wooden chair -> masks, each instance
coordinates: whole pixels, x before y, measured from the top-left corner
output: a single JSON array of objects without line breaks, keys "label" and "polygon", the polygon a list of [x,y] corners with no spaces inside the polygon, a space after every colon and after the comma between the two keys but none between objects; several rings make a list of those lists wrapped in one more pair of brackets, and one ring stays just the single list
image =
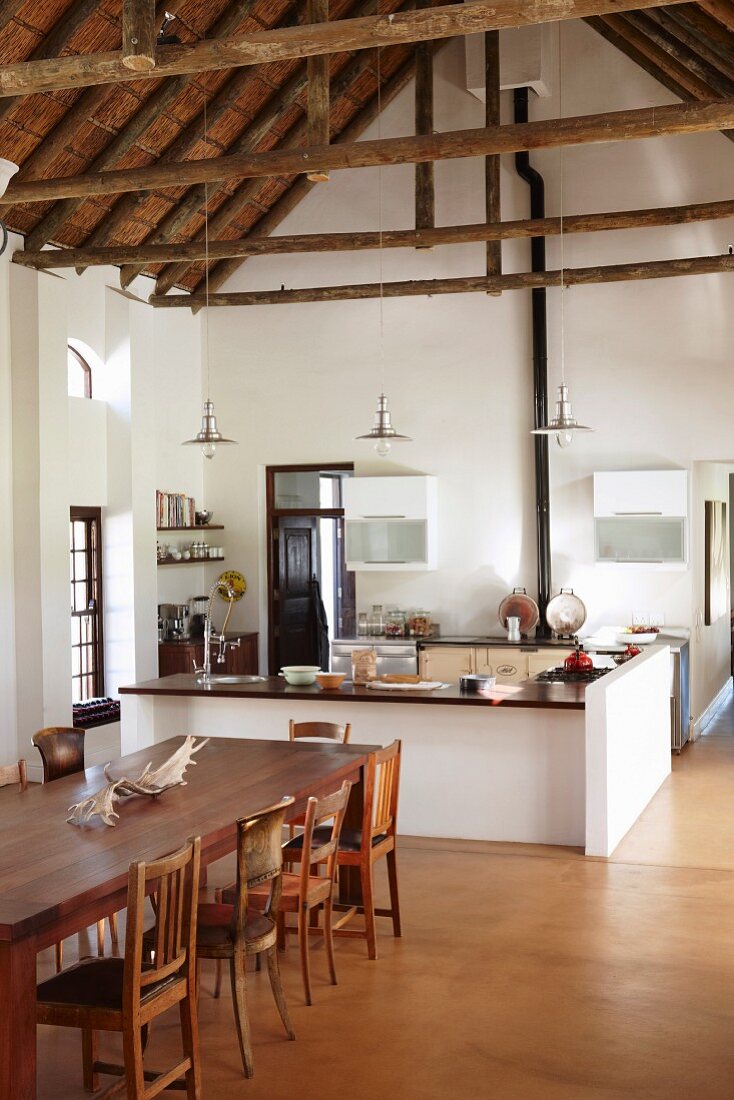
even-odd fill
[{"label": "wooden chair", "polygon": [[27,780],[26,761],[21,758],[16,764],[4,766],[0,766],[0,787],[6,786],[14,783],[18,783],[20,792],[26,791],[28,784]]},{"label": "wooden chair", "polygon": [[[44,784],[83,771],[85,766],[84,750],[86,730],[74,727],[50,727],[37,731],[32,738],[32,744],[38,749],[43,764]],[[99,956],[104,956],[105,934],[105,923],[104,918],[97,922],[97,951]],[[119,946],[117,917],[114,913],[109,915],[111,945],[115,951]],[[55,947],[55,965],[57,974],[63,969],[63,942],[59,942]]]},{"label": "wooden chair", "polygon": [[[100,1073],[124,1076],[124,1080],[105,1089],[99,1096],[126,1095],[134,1100],[156,1096],[166,1088],[184,1085],[177,1080],[184,1073],[187,1097],[202,1098],[200,1074],[196,990],[195,941],[200,858],[200,838],[190,838],[182,849],[153,863],[135,862],[129,868],[125,958],[88,958],[37,986],[37,1023],[82,1028],[84,1088],[95,1091]],[[143,1060],[149,1022],[175,1005],[179,1006],[184,1057],[170,1071],[159,1073],[144,1069]],[[100,1031],[122,1032],[124,1067],[97,1061],[96,1033]],[[146,893],[155,888],[158,900],[155,929],[155,952],[149,961],[143,961],[143,931]]]},{"label": "wooden chair", "polygon": [[[217,982],[214,995],[219,997],[221,968],[221,960],[229,959],[233,1004],[244,1073],[250,1079],[253,1075],[253,1060],[246,1000],[246,960],[248,956],[266,954],[269,976],[276,1004],[289,1039],[295,1039],[282,986],[277,956],[278,916],[282,885],[282,861],[281,834],[286,812],[294,800],[290,797],[250,819],[238,821],[237,878],[231,905],[221,901],[200,904],[198,912],[197,957],[217,960]],[[248,909],[249,892],[252,887],[268,883],[268,896],[262,913]]]},{"label": "wooden chair", "polygon": [[335,723],[317,722],[302,722],[298,723],[291,719],[289,723],[289,738],[291,742],[301,738],[323,738],[338,741],[344,744],[348,743],[351,731],[351,724],[347,723],[343,726]]},{"label": "wooden chair", "polygon": [[44,775],[44,784],[84,770],[84,748],[85,730],[73,727],[50,727],[37,731],[32,738],[32,743],[38,750],[42,759]]},{"label": "wooden chair", "polygon": [[[302,722],[298,723],[291,719],[289,723],[289,740],[293,742],[299,739],[327,739],[337,741],[345,744],[349,742],[351,731],[351,724],[347,723],[343,726],[335,723],[319,722]],[[301,815],[291,821],[288,827],[290,838],[295,837],[296,827],[303,827],[305,818]]]},{"label": "wooden chair", "polygon": [[[318,907],[324,906],[324,927],[315,926],[315,931],[324,938],[331,983],[337,985],[333,947],[332,922],[333,890],[337,867],[338,844],[352,783],[345,781],[339,791],[321,799],[309,798],[305,817],[300,874],[284,873],[280,909],[283,927],[286,913],[296,913],[302,973],[306,1004],[312,1005],[309,959],[309,913]],[[262,887],[254,887],[249,892],[249,901],[255,908],[264,909],[268,901],[268,891]],[[223,890],[223,901],[232,901],[234,890],[230,887]],[[319,864],[325,864],[325,875],[316,873]],[[329,838],[322,842],[317,838],[326,834]],[[330,820],[332,825],[324,828],[323,823]]]},{"label": "wooden chair", "polygon": [[[367,938],[369,959],[377,959],[376,916],[387,916],[392,918],[394,937],[401,937],[396,854],[396,840],[401,751],[401,742],[397,740],[390,745],[370,755],[366,771],[362,824],[360,829],[342,828],[337,860],[338,867],[355,867],[359,869],[363,905],[357,906],[333,906],[347,911],[334,924],[334,935]],[[386,857],[391,904],[389,909],[374,909],[373,867],[376,861]],[[303,836],[299,835],[289,840],[284,846],[284,860],[287,864],[302,862]],[[343,928],[344,924],[357,912],[363,912],[365,920],[365,929]],[[314,833],[315,840],[323,842],[325,834],[318,828]]]}]

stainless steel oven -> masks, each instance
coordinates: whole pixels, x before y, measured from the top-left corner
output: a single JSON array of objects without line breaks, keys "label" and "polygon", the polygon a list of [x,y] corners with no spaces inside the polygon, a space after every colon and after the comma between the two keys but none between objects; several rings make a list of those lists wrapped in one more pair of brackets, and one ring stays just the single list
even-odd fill
[{"label": "stainless steel oven", "polygon": [[331,671],[343,673],[351,679],[352,669],[352,652],[356,649],[374,648],[377,656],[377,675],[389,674],[416,675],[418,671],[417,662],[417,641],[409,638],[395,638],[367,637],[361,638],[335,639],[332,644]]}]

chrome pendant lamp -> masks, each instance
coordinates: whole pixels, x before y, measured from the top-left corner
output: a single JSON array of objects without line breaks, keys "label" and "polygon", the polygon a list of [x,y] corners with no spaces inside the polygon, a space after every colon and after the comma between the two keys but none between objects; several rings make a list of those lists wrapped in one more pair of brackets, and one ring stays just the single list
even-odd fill
[{"label": "chrome pendant lamp", "polygon": [[[593,431],[593,429],[578,422],[574,417],[567,384],[565,380],[565,333],[564,302],[565,280],[563,213],[563,189],[564,179],[563,166],[564,146],[559,147],[560,202],[560,351],[561,379],[557,394],[555,414],[547,423],[532,430],[531,435],[555,435],[557,444],[562,448],[570,446],[576,433]],[[558,45],[559,101],[559,115],[563,118],[561,26],[559,21],[558,28]]]},{"label": "chrome pendant lamp", "polygon": [[[219,430],[214,412],[214,404],[210,397],[209,305],[209,237],[208,214],[208,183],[205,183],[204,199],[205,241],[205,290],[206,302],[203,315],[204,331],[204,345],[206,365],[206,390],[207,396],[203,404],[203,411],[200,430],[194,437],[183,442],[183,446],[199,446],[207,459],[212,459],[218,446],[229,444],[236,444],[236,440],[224,437]],[[204,105],[204,141],[206,144],[207,132],[207,103],[205,98]]]},{"label": "chrome pendant lamp", "polygon": [[[385,362],[384,347],[384,306],[383,283],[383,251],[382,168],[378,166],[378,217],[379,239],[378,247],[379,265],[379,337],[382,385],[378,399],[372,427],[369,432],[360,435],[355,439],[372,441],[377,454],[382,457],[390,453],[393,442],[411,442],[412,438],[399,433],[392,427],[391,414],[388,408],[388,399],[384,391]],[[381,135],[381,50],[378,46],[376,71],[377,79],[377,121],[378,141]]]}]

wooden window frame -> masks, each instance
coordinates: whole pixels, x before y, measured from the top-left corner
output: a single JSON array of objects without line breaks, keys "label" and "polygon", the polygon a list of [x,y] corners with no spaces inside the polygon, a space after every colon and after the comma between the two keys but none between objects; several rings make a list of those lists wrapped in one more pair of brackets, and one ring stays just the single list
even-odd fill
[{"label": "wooden window frame", "polygon": [[[77,520],[88,523],[86,544],[87,564],[87,581],[95,590],[93,597],[96,603],[95,616],[96,636],[94,640],[93,695],[88,698],[105,698],[104,642],[103,617],[104,602],[103,598],[102,545],[102,536],[101,507],[92,507],[71,506],[70,511],[70,524]],[[91,529],[95,522],[97,534],[93,544]],[[70,541],[69,553],[73,564],[73,545]],[[71,617],[80,616],[82,612],[75,612],[72,606]],[[79,677],[83,682],[84,674],[80,672]],[[75,677],[72,672],[72,684]],[[88,701],[84,697],[80,702]]]},{"label": "wooden window frame", "polygon": [[82,370],[84,379],[84,399],[92,399],[92,370],[90,365],[78,350],[69,344],[67,348],[69,354],[73,356],[77,361]]}]

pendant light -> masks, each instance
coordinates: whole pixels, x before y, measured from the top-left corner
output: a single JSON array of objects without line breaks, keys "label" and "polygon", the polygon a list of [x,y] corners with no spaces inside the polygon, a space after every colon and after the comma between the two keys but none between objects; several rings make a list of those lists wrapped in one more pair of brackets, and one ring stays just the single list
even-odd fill
[{"label": "pendant light", "polygon": [[[214,404],[210,397],[209,301],[209,264],[208,183],[205,183],[204,190],[205,249],[205,306],[203,315],[204,331],[204,346],[206,365],[206,390],[207,396],[203,404],[203,413],[199,432],[191,439],[184,441],[182,445],[200,446],[203,454],[207,459],[213,458],[217,447],[226,444],[237,444],[235,440],[224,437],[219,430],[214,412]],[[207,138],[207,102],[205,98],[203,115],[204,121],[204,143]]]},{"label": "pendant light", "polygon": [[[560,203],[560,353],[561,378],[556,400],[555,414],[546,424],[533,429],[531,435],[555,435],[557,444],[563,449],[571,445],[576,432],[590,432],[594,430],[577,422],[574,416],[568,388],[565,378],[565,360],[564,273],[565,269],[564,254],[564,215],[563,211],[564,173],[564,148],[562,144],[559,149]],[[559,116],[563,118],[561,25],[559,21],[558,30]]]},{"label": "pendant light", "polygon": [[[387,396],[384,391],[385,365],[384,342],[383,250],[383,222],[382,167],[378,166],[378,227],[379,235],[378,246],[379,268],[379,343],[382,385],[378,399],[372,427],[369,432],[359,436],[355,439],[373,441],[376,453],[383,458],[389,453],[393,442],[410,442],[412,438],[398,433],[392,426]],[[378,141],[381,136],[381,50],[378,46],[376,67],[377,83],[377,125]]]}]

